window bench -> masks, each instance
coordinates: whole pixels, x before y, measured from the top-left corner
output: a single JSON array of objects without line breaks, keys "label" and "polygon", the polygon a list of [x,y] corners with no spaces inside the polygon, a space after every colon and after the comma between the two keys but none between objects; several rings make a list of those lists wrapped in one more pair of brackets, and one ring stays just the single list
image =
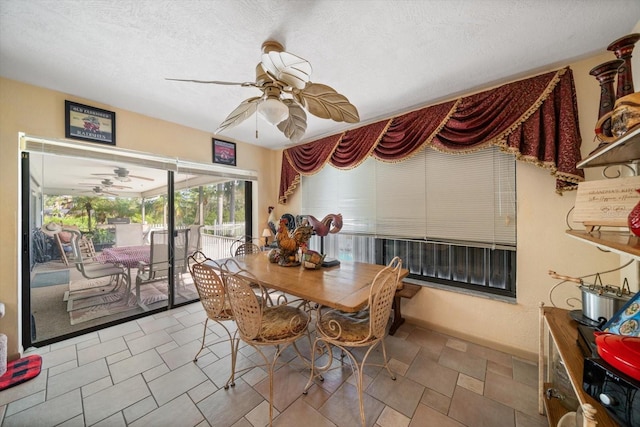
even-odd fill
[{"label": "window bench", "polygon": [[395,294],[392,307],[394,312],[393,321],[389,331],[389,335],[393,335],[396,331],[405,321],[401,314],[401,299],[404,298],[411,299],[421,290],[422,286],[403,282],[403,287],[397,290]]}]

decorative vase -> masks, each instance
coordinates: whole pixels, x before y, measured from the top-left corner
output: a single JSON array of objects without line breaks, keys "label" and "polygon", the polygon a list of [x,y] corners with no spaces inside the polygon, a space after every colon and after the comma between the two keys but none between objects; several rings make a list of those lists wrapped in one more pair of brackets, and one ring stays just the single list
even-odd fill
[{"label": "decorative vase", "polygon": [[618,70],[618,80],[616,94],[616,99],[634,93],[634,87],[632,77],[631,58],[635,43],[640,39],[640,33],[633,33],[618,39],[611,43],[606,50],[613,51],[617,58],[623,60],[624,62]]},{"label": "decorative vase", "polygon": [[[628,219],[628,224],[631,232],[636,235],[640,237],[640,200],[629,214]],[[637,190],[637,192],[640,193],[640,189]]]},{"label": "decorative vase", "polygon": [[[624,60],[620,59],[605,62],[591,69],[589,73],[597,79],[600,85],[600,98],[598,118],[599,119],[608,113],[613,110],[615,99],[614,84],[615,78],[619,68],[624,64]],[[611,136],[611,120],[606,120],[603,124],[602,131],[606,136]]]}]

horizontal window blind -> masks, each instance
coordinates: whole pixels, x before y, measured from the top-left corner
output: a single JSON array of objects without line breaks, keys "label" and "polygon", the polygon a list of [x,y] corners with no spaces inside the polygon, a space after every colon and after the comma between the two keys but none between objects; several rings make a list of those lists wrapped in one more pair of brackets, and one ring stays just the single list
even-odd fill
[{"label": "horizontal window blind", "polygon": [[317,213],[342,213],[345,225],[342,229],[348,232],[375,234],[380,237],[438,240],[464,242],[474,242],[480,245],[515,245],[516,235],[515,158],[509,154],[503,153],[495,146],[472,153],[456,155],[441,153],[431,149],[426,149],[407,160],[397,163],[386,163],[369,159],[355,169],[344,171],[327,166],[315,175],[302,178],[302,212],[321,218]]},{"label": "horizontal window blind", "polygon": [[163,170],[178,171],[183,174],[206,175],[238,180],[257,181],[257,175],[256,171],[225,167],[204,163],[200,163],[126,149],[110,146],[104,146],[97,144],[77,142],[32,136],[21,134],[20,139],[21,150],[37,153],[82,158],[89,158],[97,160],[111,161],[115,163],[123,163]]},{"label": "horizontal window blind", "polygon": [[427,217],[427,237],[434,239],[509,244],[515,244],[515,160],[514,156],[500,152],[499,148],[493,147],[463,155],[452,155],[430,150],[425,151],[425,163],[428,176],[426,189]]},{"label": "horizontal window blind", "polygon": [[427,188],[427,172],[423,153],[419,153],[405,161],[398,163],[391,163],[377,162],[376,181],[378,199],[376,205],[376,233],[381,236],[391,237],[421,238],[426,237],[427,216],[426,202]]},{"label": "horizontal window blind", "polygon": [[348,170],[339,170],[329,166],[325,167],[314,175],[302,179],[302,202],[301,215],[309,215],[321,219],[328,214],[343,214],[343,228],[344,232],[363,233],[375,233],[375,163],[374,159],[369,159],[356,168]]}]

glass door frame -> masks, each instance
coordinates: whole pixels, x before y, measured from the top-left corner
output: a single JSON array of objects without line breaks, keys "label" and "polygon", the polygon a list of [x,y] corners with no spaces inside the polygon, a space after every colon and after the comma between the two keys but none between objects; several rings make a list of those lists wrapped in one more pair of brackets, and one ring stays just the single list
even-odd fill
[{"label": "glass door frame", "polygon": [[109,327],[115,325],[194,302],[188,301],[175,304],[173,268],[175,251],[172,232],[169,245],[170,268],[169,275],[169,290],[167,306],[134,315],[49,339],[37,341],[33,333],[34,325],[31,303],[31,286],[30,281],[33,250],[31,238],[34,228],[39,225],[32,222],[31,191],[31,167],[28,152],[36,152],[44,154],[58,154],[84,157],[89,159],[119,161],[136,164],[147,167],[162,166],[157,169],[166,169],[168,178],[167,185],[168,216],[167,225],[170,230],[175,230],[175,210],[174,175],[175,171],[187,169],[214,176],[243,180],[248,184],[245,188],[247,230],[249,234],[253,228],[252,181],[258,182],[257,172],[223,166],[181,161],[176,159],[112,147],[107,148],[95,145],[30,136],[20,133],[20,177],[21,211],[19,229],[22,240],[19,258],[21,277],[20,289],[21,311],[19,328],[23,349],[35,345],[42,346]]}]

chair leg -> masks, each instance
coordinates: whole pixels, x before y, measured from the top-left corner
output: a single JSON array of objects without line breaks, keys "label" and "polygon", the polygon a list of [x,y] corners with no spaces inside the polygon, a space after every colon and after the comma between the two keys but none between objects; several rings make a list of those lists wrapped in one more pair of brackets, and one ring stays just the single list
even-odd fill
[{"label": "chair leg", "polygon": [[264,353],[257,346],[253,346],[256,350],[261,356],[265,362],[265,365],[268,366],[269,384],[269,426],[271,426],[273,422],[273,381],[274,369],[276,364],[279,357],[285,349],[290,345],[285,344],[283,345],[275,345],[276,351],[273,357],[273,361],[270,362]]},{"label": "chair leg", "polygon": [[350,360],[351,365],[353,373],[356,377],[356,386],[359,399],[359,406],[361,422],[363,427],[366,426],[366,421],[365,417],[364,404],[363,388],[364,366],[367,358],[374,346],[371,346],[363,358],[361,365],[357,361],[356,357],[350,352],[340,347],[342,354],[347,356]]},{"label": "chair leg", "polygon": [[204,329],[203,334],[202,343],[201,347],[197,353],[194,357],[193,362],[197,362],[198,358],[199,355],[204,348],[205,344],[205,340],[207,328],[207,325],[209,318],[207,317],[204,324]]},{"label": "chair leg", "polygon": [[[114,293],[120,286],[120,273],[115,275],[109,276],[109,281],[107,284],[94,286],[84,289],[73,292],[69,291],[69,300],[80,300],[94,297],[98,296],[102,296]],[[87,292],[96,289],[104,288],[111,285],[114,281],[115,278],[115,282],[112,288],[105,292],[91,293]],[[125,305],[128,301],[128,294],[126,294],[121,298],[119,298],[113,301],[114,302],[123,299]],[[90,280],[93,279],[100,279],[108,276],[98,277],[89,277],[83,273],[83,277]],[[123,275],[123,280],[125,280]]]},{"label": "chair leg", "polygon": [[[329,345],[320,338],[316,338],[311,349],[310,357],[311,357],[310,377],[308,381],[303,390],[303,395],[309,394],[308,393],[309,388],[313,385],[313,381],[316,376],[321,380],[319,381],[324,381],[323,376],[319,373],[316,374],[316,369],[318,372],[326,370],[331,366],[333,359],[333,354]],[[318,367],[316,365],[316,354],[318,350],[319,343],[324,343],[328,357],[328,361],[324,366]]]},{"label": "chair leg", "polygon": [[235,377],[236,369],[237,355],[239,347],[240,339],[235,337],[232,339],[230,333],[231,353],[231,374],[224,387],[227,390],[229,386],[234,387],[235,385]]},{"label": "chair leg", "polygon": [[383,355],[384,361],[384,365],[390,376],[392,380],[396,381],[396,377],[390,369],[389,365],[389,361],[387,356],[385,343],[384,338],[381,340],[382,344]]},{"label": "chair leg", "polygon": [[[235,386],[235,370],[237,353],[239,345],[239,338],[235,338],[229,331],[220,321],[216,322],[223,327],[227,334],[231,349],[231,373],[229,377],[224,386],[225,389],[227,389],[231,386]],[[207,317],[204,324],[203,333],[202,343],[201,347],[195,356],[193,360],[194,363],[197,362],[199,354],[201,353],[205,346],[206,334],[207,330],[207,326],[209,318]]]}]

